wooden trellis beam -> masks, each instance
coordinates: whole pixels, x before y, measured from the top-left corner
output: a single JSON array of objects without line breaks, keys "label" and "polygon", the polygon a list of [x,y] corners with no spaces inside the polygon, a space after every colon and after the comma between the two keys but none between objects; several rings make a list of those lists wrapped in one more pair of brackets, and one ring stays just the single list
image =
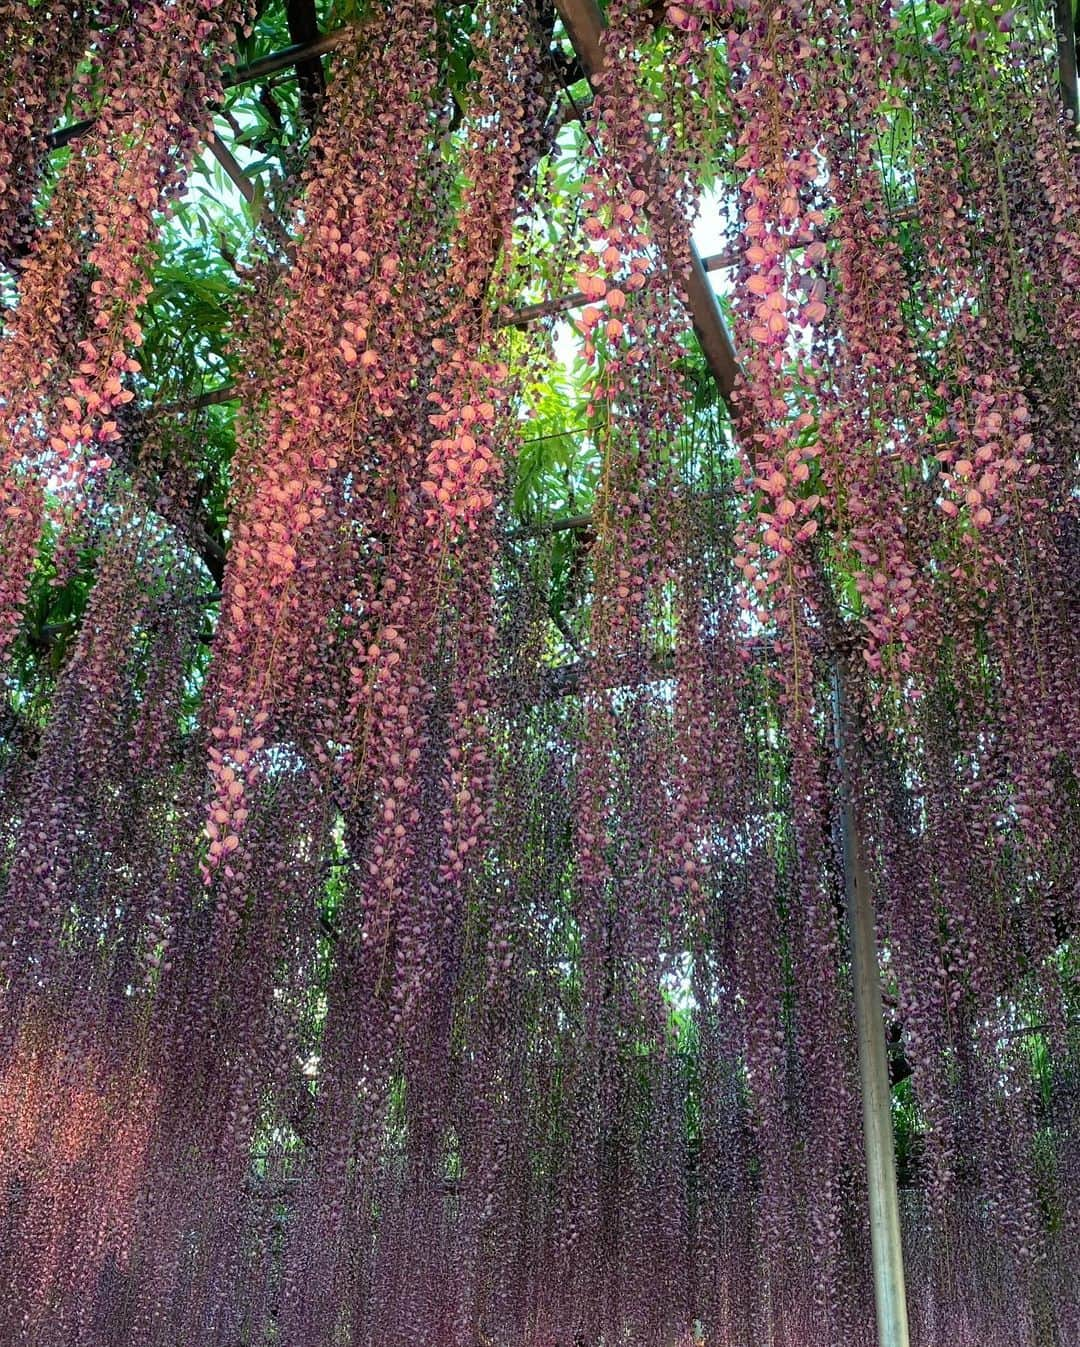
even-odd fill
[{"label": "wooden trellis beam", "polygon": [[[325,76],[320,57],[313,56],[297,63],[296,70],[300,93],[301,108],[309,126],[314,126],[325,90]],[[317,41],[320,35],[314,0],[286,0],[286,14],[290,37],[295,45],[305,46]]]},{"label": "wooden trellis beam", "polygon": [[[313,63],[326,54],[341,46],[357,25],[347,25],[341,28],[314,38],[308,42],[297,43],[253,62],[236,67],[223,78],[221,87],[228,89],[257,81],[289,68],[303,66],[310,70]],[[83,135],[94,126],[96,119],[90,118],[61,128],[46,137],[49,149],[58,149]]]}]

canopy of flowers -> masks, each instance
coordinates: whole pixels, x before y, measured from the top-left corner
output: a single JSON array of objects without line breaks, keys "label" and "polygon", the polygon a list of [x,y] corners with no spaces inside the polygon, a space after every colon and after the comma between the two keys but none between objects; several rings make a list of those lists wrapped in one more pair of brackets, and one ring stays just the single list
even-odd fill
[{"label": "canopy of flowers", "polygon": [[[852,827],[875,907],[913,1341],[923,1347],[1078,1347],[1080,1343],[1080,429],[1080,176],[1070,22],[984,0],[611,0],[604,11],[541,0],[246,6],[243,0],[0,0],[0,677],[0,1343],[33,1347],[829,1347],[875,1343],[845,885]],[[719,292],[735,355],[723,368],[705,336],[691,232],[702,206],[724,244]],[[314,21],[325,38],[277,61],[266,56]],[[605,25],[591,57],[573,20],[584,9]]]}]

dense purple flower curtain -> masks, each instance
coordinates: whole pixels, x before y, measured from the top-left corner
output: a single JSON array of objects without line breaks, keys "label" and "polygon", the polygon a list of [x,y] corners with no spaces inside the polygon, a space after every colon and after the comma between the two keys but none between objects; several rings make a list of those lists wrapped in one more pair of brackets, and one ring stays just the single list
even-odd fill
[{"label": "dense purple flower curtain", "polygon": [[[584,115],[580,212],[571,239],[598,468],[582,582],[590,592],[579,663],[553,676],[541,540],[525,547],[508,519],[528,386],[545,364],[507,321],[521,220],[534,211],[552,141],[550,32],[531,0],[477,5],[464,126],[439,75],[443,11],[431,0],[375,7],[339,47],[289,225],[290,251],[251,267],[232,336],[241,404],[229,486],[229,541],[208,668],[200,635],[210,580],[182,520],[193,488],[154,418],[137,416],[142,330],[161,220],[183,188],[246,13],[215,0],[83,6],[0,2],[0,253],[16,280],[0,343],[0,657],[12,656],[35,568],[96,556],[88,608],[46,705],[9,698],[0,770],[0,1340],[29,1347],[614,1347],[828,1347],[874,1341],[830,691],[837,666],[850,687],[856,810],[873,884],[894,1076],[913,1339],[923,1347],[1080,1347],[1080,1014],[1075,945],[1080,887],[1080,527],[1076,504],[1080,166],[1044,44],[1029,19],[966,0],[945,7],[858,0],[689,0],[666,10],[611,0],[603,72]],[[719,184],[737,256],[731,312],[741,371],[719,477],[695,458],[681,266],[719,121],[731,129]],[[63,106],[97,116],[39,201],[46,134]]]}]

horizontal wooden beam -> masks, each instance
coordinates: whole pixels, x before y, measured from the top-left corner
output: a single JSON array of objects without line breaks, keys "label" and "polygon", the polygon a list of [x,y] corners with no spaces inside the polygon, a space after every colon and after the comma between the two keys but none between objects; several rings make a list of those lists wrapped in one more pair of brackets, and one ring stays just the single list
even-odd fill
[{"label": "horizontal wooden beam", "polygon": [[[521,328],[537,321],[582,307],[589,302],[583,293],[575,291],[566,295],[520,307],[511,311],[497,326]],[[237,400],[240,395],[236,386],[230,383],[198,395],[163,406],[160,410],[165,413],[178,413]],[[736,265],[738,253],[728,251],[709,255],[700,260],[705,272],[717,271]],[[240,187],[247,200],[252,199],[253,191],[250,182]],[[217,155],[215,144],[211,142],[211,150]]]},{"label": "horizontal wooden beam", "polygon": [[[279,72],[317,59],[341,46],[358,25],[346,25],[305,43],[297,43],[242,66],[238,66],[224,76],[221,87],[229,89],[260,80]],[[46,137],[49,149],[61,148],[90,130],[97,119],[91,118],[61,128]]]}]

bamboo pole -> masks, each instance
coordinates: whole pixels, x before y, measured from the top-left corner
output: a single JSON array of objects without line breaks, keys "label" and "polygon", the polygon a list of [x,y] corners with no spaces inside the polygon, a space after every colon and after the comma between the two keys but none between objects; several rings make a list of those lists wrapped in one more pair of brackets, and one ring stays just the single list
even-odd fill
[{"label": "bamboo pole", "polygon": [[856,819],[853,788],[846,746],[846,710],[843,675],[838,664],[834,664],[833,685],[835,747],[840,774],[840,822],[857,1037],[878,1347],[910,1347],[888,1066],[873,908],[863,846]]}]

